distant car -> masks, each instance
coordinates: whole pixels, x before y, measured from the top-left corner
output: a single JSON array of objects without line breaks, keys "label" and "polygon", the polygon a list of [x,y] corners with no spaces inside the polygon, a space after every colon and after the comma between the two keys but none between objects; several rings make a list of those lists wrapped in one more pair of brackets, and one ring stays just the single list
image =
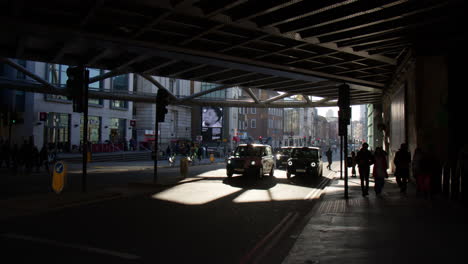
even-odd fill
[{"label": "distant car", "polygon": [[291,156],[288,160],[287,165],[287,176],[288,180],[292,175],[305,175],[314,177],[318,177],[323,175],[323,164],[321,160],[321,152],[320,148],[314,147],[294,147],[291,152]]},{"label": "distant car", "polygon": [[287,162],[290,157],[291,152],[293,147],[281,147],[281,149],[277,152],[276,157],[276,168],[286,167],[287,166]]},{"label": "distant car", "polygon": [[262,144],[240,144],[235,150],[232,156],[228,158],[226,166],[227,173],[227,177],[231,178],[233,174],[252,175],[262,178],[265,174],[274,175],[275,162],[273,154],[271,148],[271,146]]}]

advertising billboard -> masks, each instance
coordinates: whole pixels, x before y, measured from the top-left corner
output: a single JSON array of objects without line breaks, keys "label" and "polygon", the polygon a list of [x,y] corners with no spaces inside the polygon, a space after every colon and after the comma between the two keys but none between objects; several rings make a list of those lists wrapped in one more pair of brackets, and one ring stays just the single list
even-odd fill
[{"label": "advertising billboard", "polygon": [[223,111],[222,107],[202,107],[202,119],[201,117],[202,125],[202,131],[203,139],[209,141],[216,141],[221,139],[222,133]]},{"label": "advertising billboard", "polygon": [[223,115],[223,109],[219,107],[202,107],[202,127],[215,127],[220,128],[222,127]]}]

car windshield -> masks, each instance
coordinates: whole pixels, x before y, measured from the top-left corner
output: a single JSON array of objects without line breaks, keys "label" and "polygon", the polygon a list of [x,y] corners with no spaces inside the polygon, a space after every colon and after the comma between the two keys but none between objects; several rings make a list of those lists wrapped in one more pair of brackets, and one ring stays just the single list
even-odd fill
[{"label": "car windshield", "polygon": [[279,154],[286,155],[290,155],[290,154],[292,150],[293,149],[281,149],[279,152]]},{"label": "car windshield", "polygon": [[291,156],[295,158],[303,158],[318,159],[318,150],[316,149],[303,148],[301,149],[294,149],[292,152]]},{"label": "car windshield", "polygon": [[237,157],[245,157],[256,156],[261,157],[264,151],[264,147],[245,146],[238,146],[235,151],[234,155]]}]

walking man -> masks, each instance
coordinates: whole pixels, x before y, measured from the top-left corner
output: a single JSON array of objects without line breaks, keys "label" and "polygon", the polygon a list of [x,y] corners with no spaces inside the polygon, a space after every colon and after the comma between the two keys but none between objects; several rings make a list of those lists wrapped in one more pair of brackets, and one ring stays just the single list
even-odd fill
[{"label": "walking man", "polygon": [[402,143],[399,150],[395,153],[394,163],[396,167],[395,172],[396,181],[400,188],[400,192],[402,193],[406,193],[407,184],[409,180],[409,172],[411,160],[411,154],[408,150],[408,147],[406,143]]},{"label": "walking man", "polygon": [[368,145],[367,143],[363,143],[361,148],[358,152],[356,156],[356,163],[357,163],[360,176],[361,184],[362,195],[365,196],[369,195],[368,194],[369,186],[369,181],[370,167],[373,163],[374,162],[374,158],[372,154],[368,149]]},{"label": "walking man", "polygon": [[326,151],[327,162],[328,161],[327,169],[331,170],[332,160],[332,152],[330,148]]}]

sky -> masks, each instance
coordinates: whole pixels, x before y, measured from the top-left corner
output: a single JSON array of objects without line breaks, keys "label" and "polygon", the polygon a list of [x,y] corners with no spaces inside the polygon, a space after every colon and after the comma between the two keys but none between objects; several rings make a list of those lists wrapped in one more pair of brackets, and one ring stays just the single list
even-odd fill
[{"label": "sky", "polygon": [[[318,115],[325,116],[326,116],[327,111],[330,109],[334,112],[334,116],[337,117],[339,108],[337,107],[317,107],[317,109]],[[352,110],[352,116],[351,120],[353,121],[361,119],[360,118],[360,105],[355,105],[357,106],[351,106]]]}]

